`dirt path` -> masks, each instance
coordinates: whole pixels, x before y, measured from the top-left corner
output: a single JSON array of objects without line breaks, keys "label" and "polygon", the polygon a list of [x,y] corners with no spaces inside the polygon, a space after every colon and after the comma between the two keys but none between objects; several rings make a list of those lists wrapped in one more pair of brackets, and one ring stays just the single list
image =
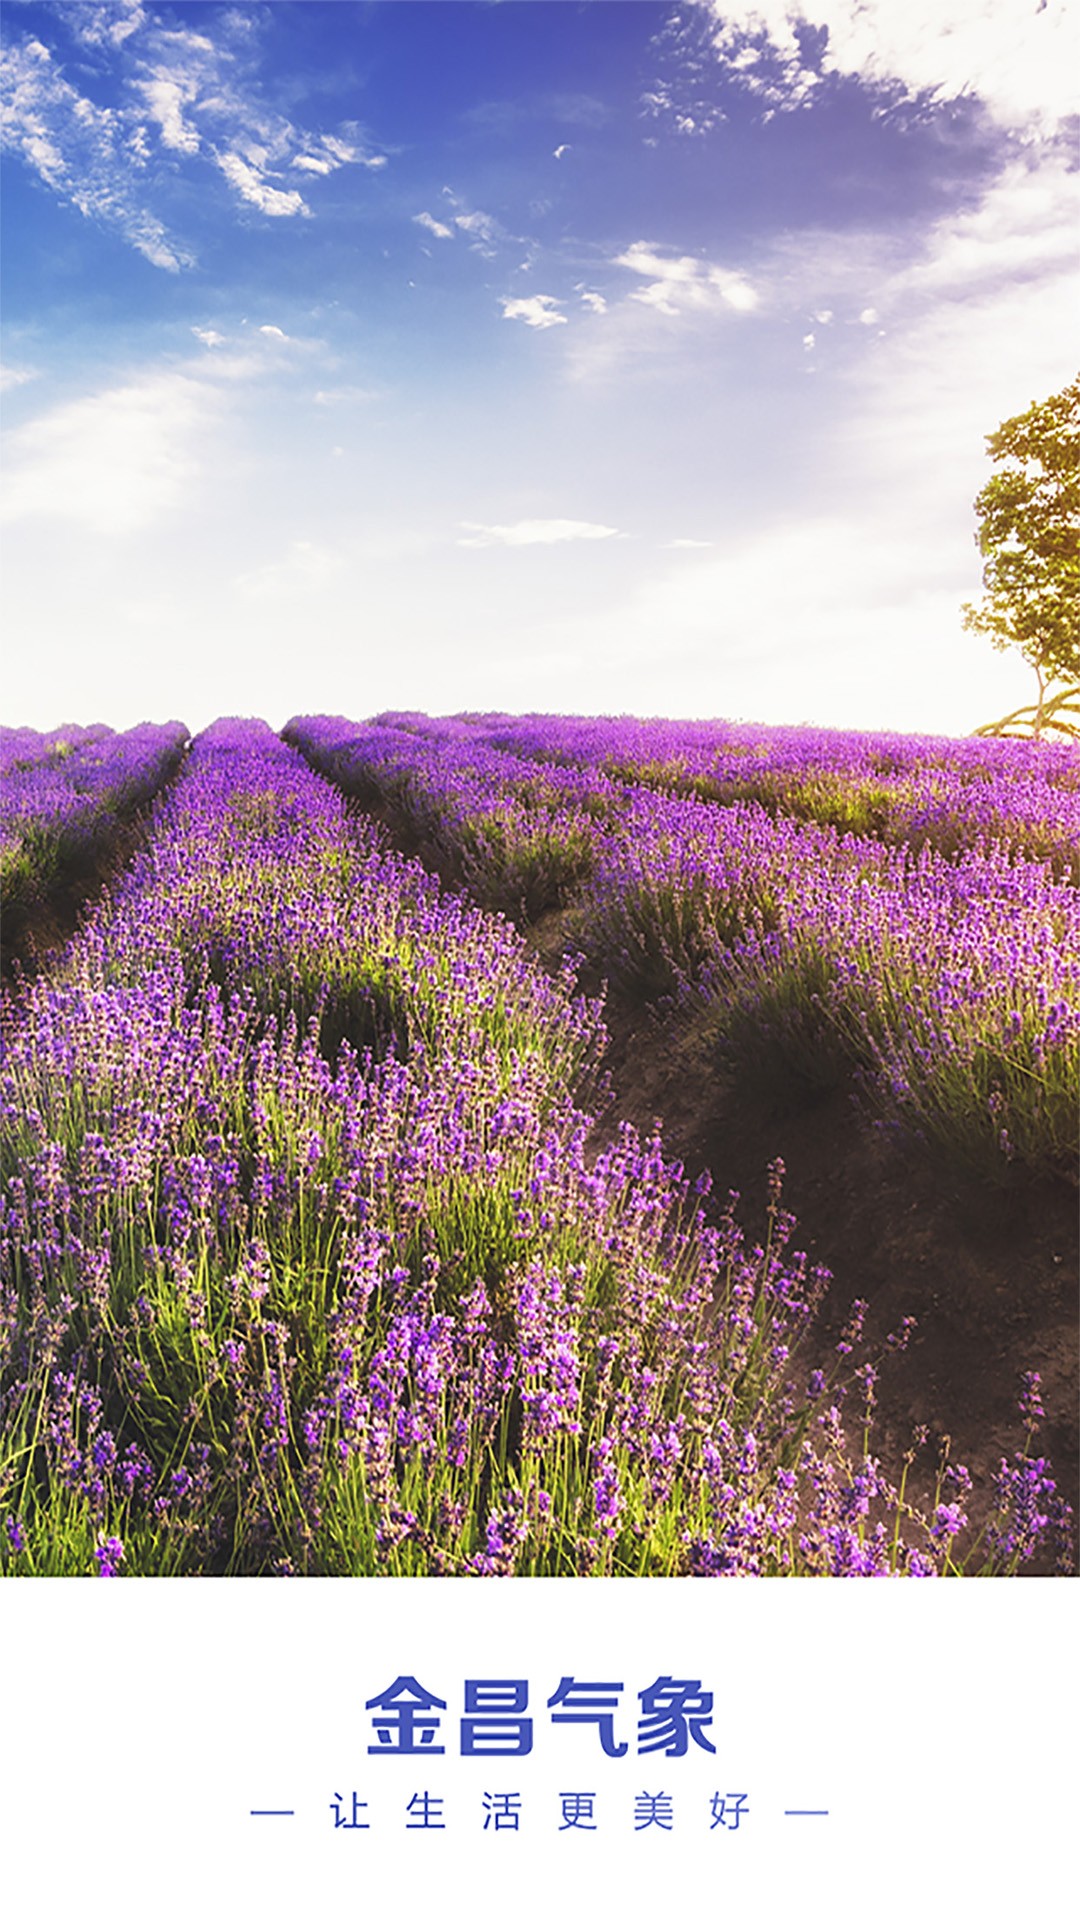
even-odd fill
[{"label": "dirt path", "polygon": [[69,941],[89,907],[109,887],[141,843],[144,829],[134,820],[122,827],[107,851],[94,855],[76,866],[68,866],[49,888],[5,907],[0,925],[0,977],[7,986],[20,974],[32,977],[44,969],[50,955]]},{"label": "dirt path", "polygon": [[867,1345],[874,1348],[910,1314],[919,1324],[906,1352],[889,1355],[880,1372],[874,1449],[889,1472],[897,1476],[915,1425],[927,1425],[931,1444],[916,1489],[930,1491],[929,1462],[944,1435],[951,1435],[951,1457],[966,1464],[975,1479],[972,1520],[981,1521],[990,1503],[993,1473],[1024,1439],[1016,1407],[1021,1373],[1038,1371],[1047,1415],[1037,1448],[1052,1460],[1060,1492],[1080,1511],[1077,1432],[1080,1391],[1077,1194],[1063,1183],[1030,1184],[1005,1193],[961,1183],[865,1120],[846,1093],[796,1111],[778,1110],[752,1089],[726,1083],[701,1040],[613,1006],[608,1009],[611,1104],[602,1124],[606,1134],[624,1118],[647,1130],[659,1119],[669,1154],[683,1160],[690,1177],[708,1167],[720,1206],[732,1188],[741,1195],[737,1214],[751,1240],[764,1234],[767,1167],[778,1156],[785,1162],[784,1205],[797,1217],[793,1243],[834,1275],[809,1347],[809,1365],[827,1364],[853,1299],[868,1300]]}]

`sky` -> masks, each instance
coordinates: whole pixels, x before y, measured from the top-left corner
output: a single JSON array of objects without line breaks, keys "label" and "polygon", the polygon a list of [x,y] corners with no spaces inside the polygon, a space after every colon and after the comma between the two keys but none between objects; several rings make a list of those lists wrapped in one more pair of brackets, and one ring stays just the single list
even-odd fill
[{"label": "sky", "polygon": [[369,715],[386,708],[658,714],[962,734],[1033,697],[1031,669],[961,628],[961,606],[981,593],[973,497],[991,474],[984,436],[1075,376],[1079,333],[1076,0],[683,0],[408,0],[159,5],[143,0],[3,0],[3,462],[0,498],[7,642],[1,717],[7,725],[179,718],[195,730],[220,713]]}]

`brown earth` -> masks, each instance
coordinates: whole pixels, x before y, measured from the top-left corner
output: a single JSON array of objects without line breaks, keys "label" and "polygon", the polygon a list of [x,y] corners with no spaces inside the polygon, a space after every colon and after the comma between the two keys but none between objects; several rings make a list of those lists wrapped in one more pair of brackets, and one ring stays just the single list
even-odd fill
[{"label": "brown earth", "polygon": [[797,1219],[793,1243],[834,1276],[809,1344],[809,1364],[826,1365],[854,1299],[869,1301],[864,1348],[871,1351],[910,1314],[919,1322],[908,1349],[883,1361],[877,1391],[875,1451],[895,1477],[916,1424],[930,1429],[926,1458],[936,1461],[941,1438],[951,1435],[951,1457],[967,1465],[975,1480],[972,1521],[985,1517],[994,1470],[1024,1441],[1016,1403],[1023,1372],[1038,1371],[1047,1415],[1037,1446],[1053,1460],[1060,1490],[1078,1510],[1077,1196],[1060,1183],[1005,1192],[964,1187],[862,1119],[848,1095],[840,1093],[802,1111],[778,1111],[758,1095],[723,1083],[694,1052],[693,1040],[616,1021],[609,1056],[616,1115],[646,1127],[659,1117],[669,1152],[682,1159],[690,1176],[707,1166],[723,1196],[733,1188],[744,1198],[738,1214],[752,1238],[763,1235],[767,1165],[779,1155],[785,1166],[783,1201]]},{"label": "brown earth", "polygon": [[0,978],[5,986],[13,984],[19,976],[33,977],[43,970],[52,955],[72,937],[87,912],[133,856],[145,837],[145,819],[141,814],[123,823],[110,836],[108,845],[65,864],[53,881],[41,890],[5,903],[0,921]]},{"label": "brown earth", "polygon": [[5,986],[15,984],[20,977],[32,978],[43,970],[52,954],[69,940],[76,929],[85,910],[106,886],[114,863],[102,861],[87,864],[78,875],[69,875],[43,895],[18,900],[5,905],[0,916],[0,976]]}]

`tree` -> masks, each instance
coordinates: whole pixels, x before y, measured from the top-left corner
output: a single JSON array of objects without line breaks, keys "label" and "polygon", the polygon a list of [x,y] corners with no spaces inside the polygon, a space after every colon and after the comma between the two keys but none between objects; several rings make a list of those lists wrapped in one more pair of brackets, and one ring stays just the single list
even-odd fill
[{"label": "tree", "polygon": [[[981,523],[975,538],[984,559],[982,606],[964,605],[964,628],[988,635],[997,649],[1016,648],[1035,670],[1038,686],[1037,702],[978,732],[1033,731],[1038,737],[1048,725],[1076,735],[1070,716],[1078,711],[1080,672],[1080,374],[1068,387],[1009,419],[986,438],[989,456],[1001,466],[977,496],[974,505]],[[1056,694],[1050,691],[1056,682],[1066,683]]]}]

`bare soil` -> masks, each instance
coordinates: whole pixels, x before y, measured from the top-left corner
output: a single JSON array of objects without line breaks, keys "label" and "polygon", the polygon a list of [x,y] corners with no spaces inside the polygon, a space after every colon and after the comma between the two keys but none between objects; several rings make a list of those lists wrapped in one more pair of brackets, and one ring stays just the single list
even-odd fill
[{"label": "bare soil", "polygon": [[44,969],[52,955],[71,939],[85,915],[133,856],[145,837],[145,817],[140,814],[121,824],[104,847],[67,862],[48,885],[5,906],[0,924],[0,980],[8,987],[20,977],[34,977]]}]

